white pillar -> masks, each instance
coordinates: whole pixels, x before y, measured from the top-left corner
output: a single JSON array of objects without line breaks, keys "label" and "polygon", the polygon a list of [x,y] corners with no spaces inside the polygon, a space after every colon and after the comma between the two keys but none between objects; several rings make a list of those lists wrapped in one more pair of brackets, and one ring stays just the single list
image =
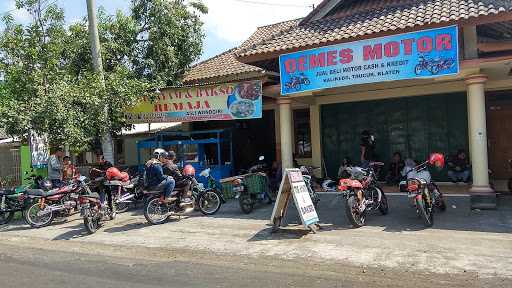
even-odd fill
[{"label": "white pillar", "polygon": [[293,168],[293,153],[292,122],[292,117],[291,100],[287,98],[281,98],[277,101],[279,108],[280,123],[281,149],[281,157],[282,165],[283,169],[288,168]]},{"label": "white pillar", "polygon": [[473,194],[489,194],[494,192],[489,186],[488,167],[487,136],[486,127],[485,83],[487,80],[487,76],[482,74],[476,74],[466,78],[468,105],[469,135],[470,149],[470,156],[472,165],[473,183],[472,187],[470,191]]}]

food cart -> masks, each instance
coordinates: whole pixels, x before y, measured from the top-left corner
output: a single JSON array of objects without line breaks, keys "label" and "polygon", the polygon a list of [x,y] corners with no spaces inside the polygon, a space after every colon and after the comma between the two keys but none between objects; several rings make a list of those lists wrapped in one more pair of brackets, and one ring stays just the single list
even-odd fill
[{"label": "food cart", "polygon": [[143,155],[151,154],[154,149],[158,148],[162,148],[168,151],[171,150],[175,152],[177,156],[177,164],[182,167],[190,163],[196,169],[196,177],[198,181],[203,183],[207,180],[199,176],[200,172],[207,168],[211,168],[211,175],[218,181],[223,178],[231,176],[233,168],[233,160],[232,133],[231,129],[224,129],[222,130],[215,130],[184,132],[159,132],[153,137],[137,142],[137,156],[139,169],[143,170],[143,164],[149,159],[143,159]]}]

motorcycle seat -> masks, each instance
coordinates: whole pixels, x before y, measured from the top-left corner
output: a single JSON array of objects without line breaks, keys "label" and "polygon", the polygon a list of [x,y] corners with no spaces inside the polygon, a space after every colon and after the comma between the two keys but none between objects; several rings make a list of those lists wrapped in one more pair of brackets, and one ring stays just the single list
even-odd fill
[{"label": "motorcycle seat", "polygon": [[100,195],[98,193],[94,192],[93,193],[85,195],[83,195],[83,197],[88,198],[99,199],[100,197]]},{"label": "motorcycle seat", "polygon": [[59,189],[55,189],[48,191],[47,191],[40,189],[27,189],[27,191],[28,195],[37,196],[46,197],[54,195],[59,194]]},{"label": "motorcycle seat", "polygon": [[123,186],[121,185],[125,184],[130,182],[125,182],[118,180],[107,180],[109,181],[105,181],[104,184],[106,186]]},{"label": "motorcycle seat", "polygon": [[[175,188],[171,193],[171,196],[174,196],[178,194],[178,193],[185,192],[186,188],[186,187]],[[164,191],[159,190],[149,189],[144,189],[144,193],[147,194],[159,194],[163,192]]]},{"label": "motorcycle seat", "polygon": [[0,191],[0,195],[11,195],[16,194],[16,191],[12,189],[3,189],[1,190]]}]

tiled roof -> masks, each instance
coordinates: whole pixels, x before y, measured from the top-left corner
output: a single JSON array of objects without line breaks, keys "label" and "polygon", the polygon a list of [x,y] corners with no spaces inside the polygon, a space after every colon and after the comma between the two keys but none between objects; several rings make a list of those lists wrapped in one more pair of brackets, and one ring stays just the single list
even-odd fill
[{"label": "tiled roof", "polygon": [[347,39],[381,32],[405,29],[425,25],[464,20],[469,18],[508,12],[512,12],[512,1],[508,0],[367,0],[354,1],[341,7],[339,11],[323,19],[305,23],[292,27],[284,33],[238,52],[237,57],[248,57],[253,55],[278,52],[283,52],[340,42]]},{"label": "tiled roof", "polygon": [[254,77],[265,72],[261,68],[239,62],[236,58],[236,53],[244,49],[252,47],[261,42],[269,39],[288,29],[292,26],[296,26],[301,19],[296,19],[257,28],[256,32],[239,46],[195,65],[186,73],[183,80],[183,84],[189,85],[209,83],[228,79],[232,81],[245,79]]}]

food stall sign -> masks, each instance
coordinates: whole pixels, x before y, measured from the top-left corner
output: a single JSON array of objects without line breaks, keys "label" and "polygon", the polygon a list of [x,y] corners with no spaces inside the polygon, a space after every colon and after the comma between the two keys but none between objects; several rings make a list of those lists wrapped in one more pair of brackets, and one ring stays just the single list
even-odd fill
[{"label": "food stall sign", "polygon": [[271,218],[271,222],[274,231],[280,227],[285,216],[287,210],[290,197],[293,197],[295,206],[296,207],[301,220],[305,228],[311,229],[313,232],[317,232],[319,219],[317,213],[310,196],[307,186],[303,179],[302,172],[298,169],[294,168],[292,169],[286,169],[282,179]]},{"label": "food stall sign", "polygon": [[281,93],[283,95],[350,85],[421,78],[428,78],[459,74],[459,60],[458,29],[456,25],[441,28],[425,30],[334,45],[282,55],[279,57],[280,67]]},{"label": "food stall sign", "polygon": [[142,102],[125,112],[126,121],[131,124],[140,123],[184,122],[215,120],[232,120],[262,118],[262,82],[258,80],[240,82],[203,86],[183,88],[174,88],[164,89],[156,100],[152,101],[148,98],[144,98]]}]

